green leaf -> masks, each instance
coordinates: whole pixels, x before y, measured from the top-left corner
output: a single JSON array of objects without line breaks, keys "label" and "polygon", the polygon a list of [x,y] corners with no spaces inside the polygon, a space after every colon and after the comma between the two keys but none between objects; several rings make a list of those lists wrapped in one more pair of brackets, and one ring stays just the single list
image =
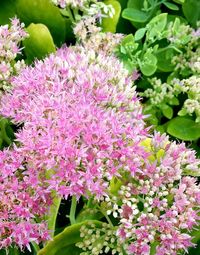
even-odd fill
[{"label": "green leaf", "polygon": [[159,71],[166,72],[172,72],[174,69],[174,65],[171,63],[172,59],[172,58],[175,54],[174,49],[170,48],[164,49],[165,48],[161,49],[163,48],[159,49],[156,53],[157,61],[158,59],[157,66]]},{"label": "green leaf", "polygon": [[121,44],[121,45],[125,46],[127,44],[134,44],[135,43],[133,34],[130,34],[126,36],[122,39]]},{"label": "green leaf", "polygon": [[175,2],[179,4],[182,4],[186,1],[184,0],[172,0]]},{"label": "green leaf", "polygon": [[199,255],[200,253],[200,241],[198,242],[196,247],[193,247],[189,248],[188,253],[188,255]]},{"label": "green leaf", "polygon": [[156,253],[156,249],[159,244],[160,243],[156,241],[151,244],[150,255],[155,255]]},{"label": "green leaf", "polygon": [[151,19],[152,20],[148,23],[148,27],[154,27],[154,29],[156,25],[156,28],[160,30],[160,32],[163,31],[167,23],[167,15],[169,14],[165,13],[162,13],[158,15]]},{"label": "green leaf", "polygon": [[164,5],[168,8],[172,10],[176,10],[175,11],[179,10],[179,7],[176,5],[172,3],[168,2],[163,2]]},{"label": "green leaf", "polygon": [[187,110],[184,108],[182,109],[178,112],[179,117],[180,116],[184,116],[188,114]]},{"label": "green leaf", "polygon": [[111,193],[112,194],[117,196],[120,189],[122,185],[122,183],[120,179],[114,176],[113,178],[112,176],[112,180],[111,178],[109,189]]},{"label": "green leaf", "polygon": [[162,38],[160,38],[162,34],[161,34],[165,28],[167,23],[167,13],[163,13],[156,16],[148,23],[146,27],[147,27],[147,39],[151,41],[155,40],[155,38],[160,39]]},{"label": "green leaf", "polygon": [[107,5],[112,5],[115,11],[115,13],[113,17],[112,18],[108,17],[102,19],[102,24],[101,24],[103,32],[110,32],[115,33],[116,31],[116,29],[120,15],[121,11],[121,6],[119,2],[115,0],[108,0],[103,2]]},{"label": "green leaf", "polygon": [[138,29],[135,34],[134,36],[135,40],[136,41],[137,41],[141,40],[144,36],[146,32],[146,28],[140,28],[142,29]]},{"label": "green leaf", "polygon": [[191,236],[193,237],[192,240],[193,243],[197,244],[200,240],[200,226],[197,226],[196,229],[191,232]]},{"label": "green leaf", "polygon": [[10,18],[14,17],[15,15],[16,17],[16,11],[15,0],[1,0],[0,3],[0,25],[8,24],[10,22]]},{"label": "green leaf", "polygon": [[192,26],[196,27],[196,22],[200,20],[200,1],[198,0],[186,0],[184,4],[182,6],[183,12],[185,16],[188,21]]},{"label": "green leaf", "polygon": [[190,141],[197,140],[199,137],[200,139],[200,124],[195,123],[194,121],[185,117],[176,117],[168,122],[167,131],[169,134],[185,141]]},{"label": "green leaf", "polygon": [[60,255],[60,251],[64,252],[70,246],[76,244],[76,243],[81,241],[82,239],[80,236],[80,228],[84,225],[90,223],[91,223],[99,227],[100,226],[102,226],[102,222],[94,220],[89,220],[91,221],[85,221],[80,223],[74,224],[71,226],[67,227],[59,234],[52,239],[44,248],[39,251],[37,255]]},{"label": "green leaf", "polygon": [[187,175],[188,176],[189,175],[195,177],[200,177],[200,171],[197,171],[185,169],[184,171],[183,169],[183,174],[181,175]]},{"label": "green leaf", "polygon": [[155,73],[155,72],[157,68],[157,59],[151,52],[147,51],[144,55],[141,63],[139,63],[141,71],[145,76],[150,76]]},{"label": "green leaf", "polygon": [[174,98],[169,99],[169,104],[172,105],[179,105],[179,101],[176,97],[172,97]]},{"label": "green leaf", "polygon": [[148,11],[144,11],[144,0],[129,0],[127,6],[127,8],[132,8],[136,10],[141,11],[147,14],[148,17],[146,21],[142,23],[141,22],[137,22],[131,21],[132,25],[137,28],[141,28],[144,27],[145,23],[147,23],[153,16],[157,15],[157,11],[159,11],[159,7],[161,6],[157,5],[153,5],[155,4],[151,1],[156,2],[154,1],[156,0],[153,0],[149,1],[151,5],[153,4],[152,8],[152,9]]},{"label": "green leaf", "polygon": [[166,118],[171,119],[173,116],[173,108],[166,104],[162,104],[160,107],[161,110],[163,114]]},{"label": "green leaf", "polygon": [[67,28],[66,27],[66,23],[65,19],[61,14],[59,8],[56,7],[51,1],[47,0],[16,0],[17,15],[20,19],[21,21],[25,23],[26,27],[32,23],[41,23],[47,26],[53,37],[54,41],[55,42],[57,46],[61,46],[65,41]]},{"label": "green leaf", "polygon": [[40,249],[39,245],[37,243],[33,242],[31,242],[31,249],[33,254],[36,255],[37,255],[37,253]]},{"label": "green leaf", "polygon": [[164,125],[157,125],[159,126],[155,127],[156,131],[160,132],[162,134],[166,132],[165,127]]},{"label": "green leaf", "polygon": [[141,10],[143,7],[143,5],[144,1],[142,0],[129,0],[127,4],[128,9],[129,8],[132,8]]},{"label": "green leaf", "polygon": [[25,48],[24,50],[27,57],[29,63],[31,63],[35,58],[40,59],[44,58],[46,56],[50,53],[55,52],[56,49],[54,44],[53,39],[47,27],[43,24],[34,24],[32,23],[27,29],[28,34],[29,32],[29,37],[24,40],[23,43],[23,44]]},{"label": "green leaf", "polygon": [[80,255],[82,251],[81,249],[77,247],[73,244],[74,245],[70,245],[66,247],[64,248],[66,249],[61,249],[56,252],[55,255],[70,255],[68,254],[76,255]]},{"label": "green leaf", "polygon": [[156,71],[157,67],[156,65],[153,65],[145,62],[141,64],[140,67],[141,71],[145,76],[149,76],[153,75]]},{"label": "green leaf", "polygon": [[149,104],[145,105],[144,105],[143,109],[143,113],[146,115],[149,115],[148,119],[147,117],[147,122],[151,125],[157,126],[159,122],[158,118],[157,117],[157,113],[155,107],[154,108],[151,104],[147,105]]},{"label": "green leaf", "polygon": [[146,12],[131,8],[126,8],[128,9],[124,9],[124,11],[122,13],[122,17],[128,20],[141,23],[145,23],[148,19],[149,17],[149,13],[146,13]]},{"label": "green leaf", "polygon": [[[0,149],[3,149],[3,139],[0,137]],[[1,136],[1,135],[0,135]]]},{"label": "green leaf", "polygon": [[128,70],[129,74],[131,74],[134,70],[135,68],[136,70],[136,66],[132,63],[130,59],[125,59],[121,60],[123,61],[124,68]]}]

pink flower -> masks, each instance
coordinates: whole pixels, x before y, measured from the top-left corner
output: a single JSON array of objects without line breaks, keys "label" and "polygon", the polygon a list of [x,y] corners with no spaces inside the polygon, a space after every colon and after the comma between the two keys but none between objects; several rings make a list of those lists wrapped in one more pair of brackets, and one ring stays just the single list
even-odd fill
[{"label": "pink flower", "polygon": [[[0,178],[0,195],[1,199],[0,206],[0,249],[6,248],[14,243],[18,245],[21,249],[26,246],[28,249],[30,241],[40,242],[49,239],[49,235],[44,238],[42,237],[41,232],[47,233],[47,226],[43,219],[44,216],[48,209],[51,202],[50,193],[46,190],[44,186],[42,188],[38,174],[33,169],[29,169],[29,165],[23,166],[24,158],[15,150],[5,150],[0,152],[0,165],[1,169]],[[41,218],[41,222],[37,223],[35,220],[36,216]],[[32,182],[34,174],[38,181]]]},{"label": "pink flower", "polygon": [[[24,127],[15,135],[21,146],[18,151],[25,156],[33,168],[40,169],[44,176],[46,171],[53,168],[53,178],[45,181],[49,190],[55,190],[64,196],[73,195],[79,196],[87,194],[88,191],[98,196],[102,195],[108,184],[108,180],[114,175],[118,175],[118,171],[121,167],[131,165],[135,159],[136,172],[142,162],[136,160],[138,155],[146,155],[144,150],[137,145],[145,134],[144,123],[139,100],[135,99],[135,90],[126,72],[118,61],[112,56],[105,56],[101,53],[95,56],[93,51],[85,52],[82,47],[70,48],[64,48],[43,61],[36,62],[34,67],[27,67],[13,82],[14,90],[2,98],[2,114],[13,119],[17,123],[24,122]],[[128,146],[129,139],[136,141],[134,145]],[[121,154],[125,160],[120,161]]]}]

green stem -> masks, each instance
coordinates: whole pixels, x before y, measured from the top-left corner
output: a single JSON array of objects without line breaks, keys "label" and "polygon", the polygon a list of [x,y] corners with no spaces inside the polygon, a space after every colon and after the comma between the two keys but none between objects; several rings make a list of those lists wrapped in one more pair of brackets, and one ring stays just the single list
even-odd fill
[{"label": "green stem", "polygon": [[109,224],[113,227],[113,223],[112,222],[108,216],[106,212],[104,212],[100,206],[98,206],[99,210],[103,215],[106,219]]},{"label": "green stem", "polygon": [[94,206],[93,201],[93,197],[91,197],[87,202],[87,208],[93,208]]},{"label": "green stem", "polygon": [[69,217],[71,225],[75,224],[76,222],[75,215],[76,211],[77,201],[75,196],[72,196],[72,200],[71,204],[70,213]]},{"label": "green stem", "polygon": [[53,198],[53,202],[51,206],[50,205],[50,209],[49,212],[47,216],[48,228],[51,232],[51,237],[53,237],[55,233],[56,221],[60,205],[61,201],[61,197],[54,194],[56,196]]},{"label": "green stem", "polygon": [[37,254],[38,253],[40,249],[39,244],[38,246],[35,242],[31,242],[31,244],[35,253]]},{"label": "green stem", "polygon": [[183,53],[181,51],[174,46],[173,45],[169,45],[165,47],[157,50],[157,54],[158,53],[162,52],[168,49],[173,49],[179,53]]}]

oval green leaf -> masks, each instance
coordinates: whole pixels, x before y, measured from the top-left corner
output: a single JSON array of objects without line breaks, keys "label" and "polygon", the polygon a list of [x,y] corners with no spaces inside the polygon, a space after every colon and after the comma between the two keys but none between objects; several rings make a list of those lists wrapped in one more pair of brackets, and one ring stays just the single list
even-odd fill
[{"label": "oval green leaf", "polygon": [[124,11],[122,13],[122,17],[128,20],[140,23],[144,23],[148,20],[149,16],[149,13],[146,13],[146,12],[131,8],[126,8],[128,9],[124,9]]},{"label": "oval green leaf", "polygon": [[179,10],[179,7],[175,4],[168,2],[163,2],[164,5],[169,9],[177,11]]},{"label": "oval green leaf", "polygon": [[181,139],[185,141],[190,141],[197,140],[199,137],[200,139],[200,124],[199,124],[192,120],[185,117],[176,117],[168,122],[167,131],[169,134],[177,138]]},{"label": "oval green leaf", "polygon": [[144,1],[142,0],[128,0],[127,6],[128,8],[132,8],[140,10],[144,7],[143,6]]},{"label": "oval green leaf", "polygon": [[121,6],[119,2],[115,0],[108,0],[103,2],[107,5],[112,5],[115,11],[115,13],[113,17],[111,18],[112,17],[107,17],[102,19],[102,24],[101,24],[103,32],[110,32],[115,33],[116,31],[116,29],[120,15],[121,11]]},{"label": "oval green leaf", "polygon": [[198,0],[186,0],[184,4],[182,6],[183,12],[186,18],[191,25],[195,27],[198,20],[199,22],[200,18],[200,1]]},{"label": "oval green leaf", "polygon": [[59,9],[50,2],[52,1],[46,0],[16,0],[17,15],[20,19],[20,20],[26,24],[26,26],[30,25],[32,23],[41,23],[47,26],[51,33],[57,46],[61,46],[65,41],[66,35],[66,24],[65,20],[62,16]]},{"label": "oval green leaf", "polygon": [[151,19],[151,20],[147,25],[147,36],[146,34],[147,39],[151,41],[155,40],[155,38],[159,37],[161,33],[165,29],[167,22],[167,13],[162,13]]},{"label": "oval green leaf", "polygon": [[39,251],[37,255],[60,255],[59,251],[63,250],[63,251],[70,246],[76,244],[74,243],[80,242],[82,238],[80,236],[80,228],[84,225],[90,223],[92,223],[96,225],[97,226],[101,226],[102,224],[102,222],[95,220],[91,220],[93,221],[85,221],[80,223],[74,224],[70,226],[65,228],[62,232],[53,238],[44,248]]},{"label": "oval green leaf", "polygon": [[159,71],[166,72],[172,72],[174,69],[174,65],[172,63],[172,59],[175,54],[175,53],[174,49],[170,48],[162,49],[163,48],[159,49],[156,53],[157,61],[158,59],[157,66]]},{"label": "oval green leaf", "polygon": [[16,11],[15,0],[1,0],[0,3],[0,25],[8,24],[10,22],[10,18],[14,17],[16,15]]},{"label": "oval green leaf", "polygon": [[25,48],[24,50],[27,57],[28,63],[30,63],[35,59],[41,59],[48,55],[50,53],[55,52],[56,49],[54,44],[53,39],[47,27],[43,24],[34,24],[32,23],[27,29],[27,31],[29,35],[29,37],[24,40],[23,44]]},{"label": "oval green leaf", "polygon": [[135,34],[134,36],[135,40],[136,41],[137,41],[141,40],[144,36],[146,32],[146,28],[140,28],[142,29],[138,29]]},{"label": "oval green leaf", "polygon": [[157,60],[156,56],[155,56],[151,53],[150,52],[146,52],[143,57],[142,62],[140,64],[140,68],[142,73],[146,76],[150,76],[155,73],[155,72],[157,68]]},{"label": "oval green leaf", "polygon": [[160,108],[163,114],[166,118],[171,119],[173,116],[173,108],[166,104],[163,104],[163,106],[162,104]]},{"label": "oval green leaf", "polygon": [[184,0],[173,0],[175,3],[182,4],[186,1]]}]

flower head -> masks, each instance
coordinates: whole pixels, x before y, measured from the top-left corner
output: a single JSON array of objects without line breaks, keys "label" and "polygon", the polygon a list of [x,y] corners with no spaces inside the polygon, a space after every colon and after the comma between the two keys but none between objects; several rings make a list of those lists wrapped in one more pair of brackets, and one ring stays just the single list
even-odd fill
[{"label": "flower head", "polygon": [[[64,48],[42,61],[35,62],[35,67],[27,67],[13,82],[14,90],[2,98],[1,114],[11,118],[17,123],[25,122],[22,130],[15,135],[22,146],[17,149],[24,155],[34,168],[39,169],[45,175],[47,171],[52,171],[52,178],[46,181],[49,190],[55,190],[66,198],[70,195],[88,195],[88,192],[100,196],[104,191],[113,175],[118,175],[118,170],[124,166],[128,168],[139,154],[146,155],[145,150],[139,150],[137,145],[146,133],[140,103],[136,96],[135,89],[126,71],[117,59],[112,56],[106,56],[102,53],[97,54],[93,51],[87,51],[80,47]],[[134,166],[139,167],[140,162],[136,162]],[[131,145],[130,141],[135,141]]]},{"label": "flower head", "polygon": [[[190,231],[199,223],[200,190],[195,178],[187,176],[181,177],[186,169],[193,167],[199,169],[200,161],[195,158],[194,152],[185,148],[184,144],[178,145],[174,143],[170,143],[166,136],[156,133],[152,138],[148,138],[140,143],[140,146],[144,146],[149,155],[147,158],[138,158],[143,163],[133,177],[129,171],[123,171],[121,175],[113,178],[107,191],[105,196],[101,196],[101,202],[100,207],[104,214],[115,219],[114,224],[105,223],[100,227],[88,225],[83,226],[81,230],[81,236],[84,240],[76,245],[83,250],[83,255],[97,255],[107,251],[111,250],[113,254],[124,254],[124,250],[127,254],[134,255],[150,255],[153,248],[156,255],[177,254],[183,250],[187,251],[190,246],[193,246]],[[96,247],[97,242],[100,244]]]}]

